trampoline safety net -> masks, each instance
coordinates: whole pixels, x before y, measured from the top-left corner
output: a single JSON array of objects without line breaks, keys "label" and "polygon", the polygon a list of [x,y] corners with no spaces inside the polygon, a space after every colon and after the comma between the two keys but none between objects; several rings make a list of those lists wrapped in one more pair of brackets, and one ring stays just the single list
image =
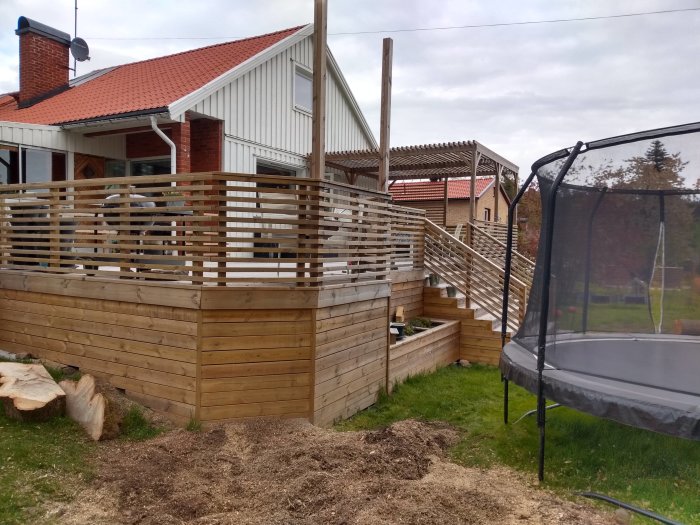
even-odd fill
[{"label": "trampoline safety net", "polygon": [[536,352],[542,312],[542,293],[545,226],[553,213],[554,227],[552,240],[549,303],[546,328],[547,348],[555,349],[558,337],[570,339],[575,334],[676,334],[700,335],[700,125],[689,125],[589,143],[579,153],[556,191],[553,210],[549,205],[553,184],[567,159],[563,154],[539,166],[536,172],[542,203],[542,220],[537,267],[525,319],[515,339],[522,346]]}]

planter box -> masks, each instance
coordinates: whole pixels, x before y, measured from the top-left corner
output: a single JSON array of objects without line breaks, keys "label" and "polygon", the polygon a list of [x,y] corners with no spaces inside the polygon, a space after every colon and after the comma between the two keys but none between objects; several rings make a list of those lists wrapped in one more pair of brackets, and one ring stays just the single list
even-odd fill
[{"label": "planter box", "polygon": [[437,368],[452,363],[459,359],[460,321],[444,321],[440,320],[435,327],[426,329],[389,347],[389,367],[388,371],[389,391],[396,384],[401,382],[411,375],[433,371]]}]

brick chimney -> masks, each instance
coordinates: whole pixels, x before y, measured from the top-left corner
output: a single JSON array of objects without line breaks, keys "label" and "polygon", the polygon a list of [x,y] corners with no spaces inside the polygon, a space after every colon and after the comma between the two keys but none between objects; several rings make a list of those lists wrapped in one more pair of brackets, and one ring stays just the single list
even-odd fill
[{"label": "brick chimney", "polygon": [[20,37],[20,74],[19,107],[26,107],[31,105],[68,88],[69,76],[69,57],[70,35],[58,30],[22,16],[18,20],[18,27],[15,33]]}]

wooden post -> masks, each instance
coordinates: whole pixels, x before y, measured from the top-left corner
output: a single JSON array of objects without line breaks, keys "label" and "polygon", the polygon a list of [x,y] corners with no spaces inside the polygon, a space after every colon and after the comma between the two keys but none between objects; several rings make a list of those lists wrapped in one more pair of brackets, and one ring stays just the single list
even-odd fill
[{"label": "wooden post", "polygon": [[500,223],[499,208],[499,202],[501,182],[501,178],[504,166],[500,164],[496,164],[496,174],[494,190],[494,211],[493,222]]},{"label": "wooden post", "polygon": [[469,220],[470,224],[467,229],[466,244],[472,248],[472,241],[473,233],[471,224],[473,224],[476,216],[477,199],[476,198],[476,179],[478,167],[480,160],[481,154],[477,149],[476,144],[472,152],[471,161],[469,167],[471,171],[469,210]]},{"label": "wooden post", "polygon": [[323,180],[325,171],[325,114],[326,60],[327,9],[327,0],[315,0],[314,7],[313,66],[313,81],[312,86],[313,92],[312,125],[312,147],[310,167],[310,174],[311,178]]},{"label": "wooden post", "polygon": [[51,228],[49,232],[50,236],[48,247],[50,252],[49,259],[49,267],[55,268],[60,266],[61,236],[60,219],[60,199],[59,188],[52,188],[50,191],[50,196],[49,210],[48,214]]},{"label": "wooden post", "polygon": [[447,232],[447,224],[448,202],[448,188],[449,178],[446,176],[444,179],[444,183],[443,206],[443,227]]},{"label": "wooden post", "polygon": [[393,40],[390,38],[383,38],[382,66],[381,103],[380,132],[380,159],[377,188],[381,192],[386,193],[388,190],[389,168],[390,162],[390,130],[391,108],[392,69],[393,55]]},{"label": "wooden post", "polygon": [[[203,285],[205,260],[197,261],[194,259],[198,257],[204,258],[204,242],[201,240],[194,240],[191,244],[191,249],[189,252],[191,259],[192,277],[190,282],[194,285]],[[200,230],[204,222],[196,220],[205,216],[201,208],[204,202],[202,199],[205,193],[201,190],[197,190],[190,192],[193,198],[192,202],[194,207],[192,218],[192,236],[196,239],[204,235],[204,232]],[[220,203],[216,202],[214,207],[218,210],[220,207]],[[193,181],[194,184],[201,184],[201,181]]]},{"label": "wooden post", "polygon": [[[515,171],[514,175],[515,193],[517,194],[519,186],[519,172]],[[513,224],[517,226],[517,206],[514,210]]]},{"label": "wooden post", "polygon": [[139,244],[134,240],[129,238],[133,233],[131,227],[132,218],[130,213],[131,203],[131,189],[129,184],[121,184],[117,186],[117,199],[124,199],[126,202],[119,204],[117,209],[119,221],[117,223],[117,248],[116,252],[120,254],[128,254],[129,258],[118,258],[117,263],[118,271],[121,273],[120,278],[125,279],[130,277],[122,274],[126,267],[126,272],[131,272],[131,265],[133,261],[130,254],[133,254],[133,249],[124,247],[125,244]]},{"label": "wooden post", "polygon": [[222,280],[217,283],[218,286],[226,286],[227,268],[227,233],[226,229],[227,225],[227,211],[224,209],[227,205],[227,193],[226,188],[227,182],[218,178],[216,184],[216,189],[218,216],[216,234],[218,240],[217,245],[219,249],[216,257],[226,259],[223,261],[219,260],[217,263],[217,277]]}]

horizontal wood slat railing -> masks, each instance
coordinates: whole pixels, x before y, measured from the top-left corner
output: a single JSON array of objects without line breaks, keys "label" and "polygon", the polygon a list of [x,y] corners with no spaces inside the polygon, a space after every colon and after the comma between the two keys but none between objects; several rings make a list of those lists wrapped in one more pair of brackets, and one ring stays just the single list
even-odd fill
[{"label": "horizontal wood slat railing", "polygon": [[[501,243],[505,244],[507,241],[508,228],[506,224],[490,221],[475,219],[471,224],[476,227],[485,232],[492,237],[496,238]],[[514,238],[517,238],[518,227],[514,224]]]},{"label": "horizontal wood slat railing", "polygon": [[208,173],[128,177],[3,186],[0,190],[0,265],[1,269],[182,282],[200,285],[277,284],[292,286],[316,286],[387,278],[391,269],[419,269],[423,263],[423,217],[419,211],[390,205],[388,195],[337,183],[301,178],[214,172]]},{"label": "horizontal wood slat railing", "polygon": [[[502,234],[497,237],[489,233],[494,231],[495,225],[490,228],[483,226],[491,223],[485,223],[482,221],[467,224],[471,227],[471,238],[472,242],[471,247],[485,257],[503,268],[505,267],[507,232],[507,227],[504,225],[498,225],[498,231],[505,229],[505,237],[506,241],[501,241]],[[535,263],[531,260],[515,250],[512,252],[511,265],[511,271],[513,276],[531,287],[535,268]],[[514,233],[517,239],[517,232]]]},{"label": "horizontal wood slat railing", "polygon": [[[504,285],[504,269],[457,239],[432,222],[426,219],[424,252],[426,267],[431,271],[440,275],[445,281],[454,286],[471,301],[498,319],[502,316],[502,300]],[[510,286],[510,297],[508,315],[508,326],[515,330],[524,318],[528,289],[527,284],[512,276]]]}]

